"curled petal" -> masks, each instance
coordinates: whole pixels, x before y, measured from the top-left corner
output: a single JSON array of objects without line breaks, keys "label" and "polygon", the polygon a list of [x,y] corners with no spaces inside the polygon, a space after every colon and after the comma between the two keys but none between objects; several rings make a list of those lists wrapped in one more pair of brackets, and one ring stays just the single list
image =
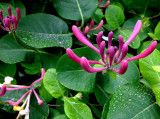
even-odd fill
[{"label": "curled petal", "polygon": [[7,8],[10,18],[12,16],[11,9],[10,7]]},{"label": "curled petal", "polygon": [[69,58],[73,60],[75,62],[80,63],[81,58],[76,55],[70,48],[67,48],[66,52]]},{"label": "curled petal", "polygon": [[147,49],[142,53],[136,56],[129,58],[128,58],[124,60],[130,61],[135,60],[146,57],[153,52],[157,45],[157,41],[153,41]]},{"label": "curled petal", "polygon": [[79,41],[88,46],[97,52],[100,53],[100,51],[94,46],[92,44],[83,34],[74,24],[72,27],[72,29],[74,34],[77,38]]},{"label": "curled petal", "polygon": [[100,45],[100,54],[103,62],[105,63],[105,59],[103,58],[105,58],[104,54],[105,48],[105,41],[102,41]]},{"label": "curled petal", "polygon": [[17,16],[17,25],[19,21],[19,20],[21,16],[20,9],[18,8],[16,8]]},{"label": "curled petal", "polygon": [[104,21],[102,19],[98,26],[90,30],[95,30],[100,29],[103,25]]},{"label": "curled petal", "polygon": [[1,88],[0,96],[3,96],[6,92],[6,86],[3,84]]},{"label": "curled petal", "polygon": [[84,36],[85,34],[86,36],[89,31],[89,26],[87,26],[85,27]]},{"label": "curled petal", "polygon": [[115,64],[119,64],[126,56],[128,52],[128,45],[124,44],[122,50],[122,54],[120,58],[120,60]]},{"label": "curled petal", "polygon": [[118,71],[118,69],[115,69],[111,68],[110,70],[114,71],[115,72],[120,74],[124,74],[126,71],[128,67],[128,61],[127,60],[123,60]]},{"label": "curled petal", "polygon": [[[70,48],[67,48],[66,52],[69,58],[72,60],[77,63],[80,63],[81,58],[76,55]],[[88,60],[89,63],[94,64],[98,64],[103,65],[103,63],[96,61]]]},{"label": "curled petal", "polygon": [[89,26],[91,27],[88,29],[92,29],[94,25],[94,20],[90,19]]},{"label": "curled petal", "polygon": [[9,104],[13,106],[15,106],[19,104],[22,100],[30,91],[26,92],[17,102],[12,102],[14,101],[9,100]]},{"label": "curled petal", "polygon": [[98,46],[100,49],[101,40],[103,35],[103,31],[102,31],[98,33],[96,40]]},{"label": "curled petal", "polygon": [[112,45],[109,49],[109,66],[112,67],[113,58],[114,58],[115,51],[113,46]]},{"label": "curled petal", "polygon": [[142,24],[141,20],[138,20],[136,24],[132,33],[129,38],[126,42],[125,44],[127,45],[134,40],[137,35],[140,31],[142,26]]},{"label": "curled petal", "polygon": [[118,59],[120,55],[123,47],[124,41],[122,35],[119,35],[119,49],[116,55],[116,56]]},{"label": "curled petal", "polygon": [[1,9],[0,12],[0,20],[3,21],[3,14]]},{"label": "curled petal", "polygon": [[83,69],[88,72],[91,73],[102,71],[106,69],[107,69],[107,67],[99,68],[95,68],[91,67],[88,61],[84,56],[83,58],[82,56],[81,61],[80,63]]},{"label": "curled petal", "polygon": [[110,47],[112,43],[113,33],[111,30],[108,35],[108,49]]},{"label": "curled petal", "polygon": [[103,6],[98,6],[101,8],[106,8],[110,5],[110,1],[108,0],[106,4]]}]

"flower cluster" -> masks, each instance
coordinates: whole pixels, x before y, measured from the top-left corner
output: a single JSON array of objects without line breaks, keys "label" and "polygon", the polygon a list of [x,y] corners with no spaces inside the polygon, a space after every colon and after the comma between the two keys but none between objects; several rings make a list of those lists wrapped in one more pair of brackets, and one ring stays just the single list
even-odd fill
[{"label": "flower cluster", "polygon": [[108,0],[104,6],[100,6],[100,4],[101,4],[103,0],[98,0],[99,2],[99,7],[102,8],[107,8],[110,4],[110,0]]},{"label": "flower cluster", "polygon": [[[19,111],[19,114],[17,118],[19,118],[20,115],[25,115],[25,118],[28,119],[29,119],[29,108],[31,93],[33,92],[37,99],[38,104],[41,105],[43,104],[43,102],[38,96],[33,86],[36,83],[41,81],[42,79],[43,81],[43,77],[45,73],[45,71],[42,67],[41,72],[41,77],[37,80],[33,82],[30,86],[17,85],[13,85],[12,86],[11,81],[14,79],[10,77],[5,77],[5,82],[2,84],[0,84],[1,92],[0,91],[0,96],[2,96],[7,92],[5,91],[10,91],[24,89],[28,89],[30,90],[26,92],[17,102],[13,102],[12,100],[9,100],[9,104],[13,106],[14,106],[13,109],[15,111]],[[23,106],[18,106],[24,98],[25,96],[26,98],[23,104],[21,105]],[[25,106],[25,110],[24,108]]]},{"label": "flower cluster", "polygon": [[[136,60],[147,56],[153,52],[157,45],[157,41],[153,41],[149,47],[142,53],[136,56],[129,58],[125,58],[127,54],[128,50],[128,44],[134,40],[138,33],[139,33],[142,26],[142,24],[141,20],[138,20],[131,35],[128,40],[124,43],[123,37],[120,34],[119,37],[119,50],[116,46],[112,46],[112,42],[113,32],[109,32],[108,37],[108,48],[105,53],[105,49],[106,43],[105,41],[101,41],[103,34],[103,32],[102,31],[98,33],[96,40],[98,47],[98,48],[93,45],[84,35],[76,26],[73,26],[72,29],[74,34],[80,42],[81,42],[94,50],[99,54],[100,54],[102,62],[97,61],[89,60],[88,61],[86,57],[79,57],[69,48],[67,48],[66,52],[69,57],[69,58],[78,63],[80,63],[80,64],[84,70],[90,73],[98,72],[100,71],[111,70],[115,72],[120,74],[124,74],[126,71],[128,67],[128,61]],[[98,64],[103,66],[100,68],[94,68],[89,65],[92,64]],[[121,64],[119,69],[115,69],[111,66],[120,64],[121,62]]]},{"label": "flower cluster", "polygon": [[0,26],[3,30],[8,31],[11,33],[11,32],[16,31],[17,27],[21,14],[20,13],[20,9],[18,8],[16,8],[17,16],[17,20],[16,18],[13,14],[12,16],[11,8],[9,6],[8,8],[8,12],[9,16],[5,16],[7,17],[3,18],[3,13],[1,9],[0,12],[0,19],[3,25],[0,24]]}]

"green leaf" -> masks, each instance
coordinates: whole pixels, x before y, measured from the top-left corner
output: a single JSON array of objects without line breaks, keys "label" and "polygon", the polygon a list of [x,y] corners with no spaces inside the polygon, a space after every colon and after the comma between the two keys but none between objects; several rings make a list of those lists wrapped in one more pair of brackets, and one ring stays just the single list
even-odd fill
[{"label": "green leaf", "polygon": [[106,107],[106,112],[104,109],[103,113],[107,113],[107,117],[102,119],[143,119],[148,119],[152,118],[155,119],[159,119],[160,117],[160,112],[159,114],[160,109],[156,103],[152,91],[149,89],[144,87],[137,83],[130,83],[124,85],[117,90],[110,101],[108,109]]},{"label": "green leaf", "polygon": [[[134,49],[138,49],[140,45],[140,39],[138,35],[137,35],[135,39],[129,44],[130,47]],[[127,41],[132,33],[132,31],[128,30],[120,30],[120,34],[123,36],[125,43]]]},{"label": "green leaf", "polygon": [[36,74],[40,72],[42,67],[41,63],[39,62],[34,62],[32,63],[21,63],[22,66],[26,68],[25,71],[27,74]]},{"label": "green leaf", "polygon": [[44,99],[47,103],[53,100],[53,96],[48,92],[44,86],[43,81],[42,79],[41,84],[41,86],[39,88],[39,92],[40,94]]},{"label": "green leaf", "polygon": [[0,63],[0,82],[3,83],[4,82],[4,78],[7,76],[14,77],[16,72],[16,65],[14,64],[12,64]]},{"label": "green leaf", "polygon": [[46,89],[53,97],[58,98],[64,96],[64,92],[66,91],[66,88],[60,84],[59,80],[57,78],[56,70],[54,69],[51,69],[47,70],[47,71],[44,76],[43,80],[44,86]]},{"label": "green leaf", "polygon": [[103,15],[103,10],[99,8],[97,8],[94,14],[93,14],[91,18],[98,24],[99,24],[102,19]]},{"label": "green leaf", "polygon": [[153,70],[156,70],[154,71],[160,72],[160,65],[155,65],[157,66],[152,66]]},{"label": "green leaf", "polygon": [[[126,72],[123,75],[117,74],[116,79],[112,79],[109,75],[103,76],[104,75],[99,76],[97,80],[99,80],[100,84],[104,89],[107,92],[111,94],[115,93],[116,90],[121,86],[129,82],[139,82],[140,76],[140,75],[139,71],[137,67],[134,63],[130,62],[128,64],[128,68]],[[119,65],[118,65],[115,67],[113,68],[119,69]]]},{"label": "green leaf", "polygon": [[160,22],[159,22],[156,27],[154,33],[154,34],[157,38],[157,40],[160,40]]},{"label": "green leaf", "polygon": [[144,58],[139,60],[139,63],[140,71],[144,78],[148,83],[151,87],[156,97],[156,99],[158,103],[159,106],[160,104],[160,72],[156,71],[151,67],[154,66],[160,65],[160,53],[156,48],[153,53],[148,56]]},{"label": "green leaf", "polygon": [[53,108],[49,108],[50,112],[48,119],[56,119],[54,118],[58,116],[61,115],[60,112]]},{"label": "green leaf", "polygon": [[14,39],[12,35],[10,34],[11,35],[7,35],[1,38],[0,41],[0,60],[4,61],[3,62],[11,64],[16,63],[21,61],[25,61],[26,60],[26,56],[30,56],[31,58],[31,56],[34,52],[34,50],[26,49],[22,47],[18,44],[17,43]]},{"label": "green leaf", "polygon": [[151,87],[160,83],[160,72],[156,71],[151,67],[154,66],[160,65],[160,53],[156,48],[150,55],[144,58],[139,60],[139,65],[140,71],[145,79],[145,80],[149,81],[148,82],[151,86]]},{"label": "green leaf", "polygon": [[61,114],[61,115],[55,117],[54,119],[69,119],[65,114]]},{"label": "green leaf", "polygon": [[104,105],[108,98],[109,98],[109,94],[105,92],[105,91],[101,85],[97,84],[96,83],[95,94],[96,98],[100,105]]},{"label": "green leaf", "polygon": [[91,16],[95,11],[98,5],[98,1],[96,0],[53,0],[53,4],[56,9],[57,13],[62,17],[66,19],[80,21],[82,19],[87,19],[91,17]]},{"label": "green leaf", "polygon": [[43,103],[40,107],[40,104],[39,106],[36,98],[33,94],[31,97],[31,99],[29,108],[30,110],[30,114],[29,115],[30,119],[47,119],[47,118],[49,114],[49,108],[46,102],[40,97],[43,101]]},{"label": "green leaf", "polygon": [[93,119],[91,111],[89,107],[85,104],[72,98],[69,98],[65,97],[64,100],[64,106],[65,114],[71,119]]},{"label": "green leaf", "polygon": [[105,17],[108,24],[115,29],[117,29],[117,28],[121,26],[119,25],[122,25],[124,21],[125,17],[123,12],[121,8],[119,6],[113,5],[109,5],[106,10],[105,13]]},{"label": "green leaf", "polygon": [[71,35],[68,31],[68,27],[66,23],[59,18],[53,15],[38,13],[39,14],[35,14],[29,15],[20,19],[16,32],[17,37],[24,43],[27,45],[37,48],[43,48],[56,46],[57,47],[62,47],[66,48],[71,47],[72,44],[72,40]]},{"label": "green leaf", "polygon": [[[65,55],[61,57],[57,65],[57,68],[58,78],[61,84],[70,89],[72,89],[78,91],[93,92],[95,87],[95,85],[96,73],[89,73],[83,70],[83,69],[80,64],[73,61],[65,54]],[[83,48],[81,48],[73,50],[77,56],[78,55],[80,57],[84,56],[88,59],[90,60],[94,60],[98,61],[100,58],[99,54],[92,49],[87,47]]]}]

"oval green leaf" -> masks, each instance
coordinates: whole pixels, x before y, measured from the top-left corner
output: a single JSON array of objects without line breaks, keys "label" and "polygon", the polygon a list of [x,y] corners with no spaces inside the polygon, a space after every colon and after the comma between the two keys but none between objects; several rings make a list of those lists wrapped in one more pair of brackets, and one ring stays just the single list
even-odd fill
[{"label": "oval green leaf", "polygon": [[104,108],[103,113],[104,114],[101,114],[106,116],[101,119],[152,119],[159,119],[160,117],[160,112],[159,114],[160,108],[156,103],[155,100],[154,96],[151,90],[143,86],[142,86],[138,83],[128,83],[130,84],[126,84],[119,88],[112,97],[109,103],[107,101],[107,107]]},{"label": "oval green leaf", "polygon": [[68,27],[66,23],[59,18],[53,15],[38,13],[39,14],[35,14],[29,15],[20,19],[16,32],[17,37],[24,43],[27,45],[37,48],[43,48],[56,46],[57,47],[62,47],[66,48],[71,47],[72,43],[72,39],[71,35],[68,31]]},{"label": "oval green leaf", "polygon": [[91,111],[89,107],[85,104],[72,98],[69,98],[65,97],[64,100],[64,107],[65,113],[69,118],[70,119],[93,119]]},{"label": "oval green leaf", "polygon": [[43,80],[44,86],[46,89],[53,97],[58,98],[64,96],[64,92],[66,91],[66,88],[60,84],[59,80],[57,78],[56,70],[54,69],[51,69],[47,70],[47,71],[44,76]]},{"label": "oval green leaf", "polygon": [[[72,89],[78,91],[93,92],[95,87],[96,73],[89,73],[83,70],[83,69],[80,64],[73,61],[65,54],[65,55],[61,57],[57,65],[57,68],[58,78],[61,84],[70,89]],[[100,58],[99,54],[92,49],[87,47],[88,48],[81,48],[73,50],[79,57],[85,56],[86,58],[90,60],[94,60],[98,61]]]},{"label": "oval green leaf", "polygon": [[98,1],[96,0],[54,0],[53,3],[53,4],[56,9],[58,14],[62,17],[66,19],[74,20],[79,21],[83,19],[87,19],[90,18],[95,11],[98,5]]},{"label": "oval green leaf", "polygon": [[122,25],[124,21],[125,17],[123,11],[119,6],[113,5],[109,5],[106,10],[105,13],[105,17],[108,24],[112,27],[114,28],[112,29],[118,29],[116,28],[120,27],[120,25]]}]

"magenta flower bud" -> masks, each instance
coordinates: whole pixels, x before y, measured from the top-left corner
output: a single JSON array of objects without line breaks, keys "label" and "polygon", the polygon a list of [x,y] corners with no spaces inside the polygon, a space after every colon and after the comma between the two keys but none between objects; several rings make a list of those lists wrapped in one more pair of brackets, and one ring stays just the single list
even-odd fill
[{"label": "magenta flower bud", "polygon": [[3,84],[1,88],[0,96],[3,96],[6,92],[6,86]]},{"label": "magenta flower bud", "polygon": [[16,18],[13,14],[11,18],[14,24],[14,30],[16,30],[17,26]]},{"label": "magenta flower bud", "polygon": [[106,8],[110,5],[110,1],[108,0],[106,4],[103,6],[98,6],[101,8]]},{"label": "magenta flower bud", "polygon": [[102,19],[98,26],[90,30],[95,30],[100,29],[103,25],[104,21]]},{"label": "magenta flower bud", "polygon": [[20,9],[18,8],[16,8],[17,16],[17,25],[19,21],[19,20],[21,16]]},{"label": "magenta flower bud", "polygon": [[8,29],[10,26],[10,19],[7,17],[6,16],[4,20],[5,21],[5,25]]},{"label": "magenta flower bud", "polygon": [[103,62],[106,63],[104,58],[105,58],[104,54],[105,48],[105,41],[102,41],[100,45],[100,54]]},{"label": "magenta flower bud", "polygon": [[117,56],[118,59],[119,57],[123,47],[124,41],[122,35],[119,35],[119,49],[117,53],[119,53],[115,56]]},{"label": "magenta flower bud", "polygon": [[113,33],[111,30],[108,35],[108,49],[110,47],[112,43]]},{"label": "magenta flower bud", "polygon": [[87,59],[84,57],[83,58],[82,56],[81,61],[80,63],[83,69],[88,72],[91,73],[102,71],[106,69],[107,69],[107,67],[99,68],[92,68],[89,63]]},{"label": "magenta flower bud", "polygon": [[115,51],[113,46],[112,45],[109,49],[109,66],[112,67],[112,62],[114,57]]},{"label": "magenta flower bud", "polygon": [[136,56],[129,58],[128,58],[124,60],[130,61],[135,60],[146,57],[152,53],[156,47],[157,45],[157,41],[153,41],[147,49],[142,53]]},{"label": "magenta flower bud", "polygon": [[86,36],[89,31],[89,26],[87,26],[85,27],[84,36],[85,34]]},{"label": "magenta flower bud", "polygon": [[99,49],[98,49],[94,46],[92,44],[84,35],[74,24],[72,27],[72,29],[74,34],[77,38],[79,41],[88,46],[97,52],[100,53]]},{"label": "magenta flower bud", "polygon": [[19,104],[22,100],[30,91],[27,92],[16,102],[11,101],[13,100],[9,100],[9,104],[13,106],[15,106]]},{"label": "magenta flower bud", "polygon": [[38,102],[39,105],[42,105],[43,103],[42,99],[41,101],[40,99]]},{"label": "magenta flower bud", "polygon": [[100,32],[99,32],[96,38],[96,41],[99,48],[100,48],[101,40],[103,35],[103,31],[102,31]]},{"label": "magenta flower bud", "polygon": [[110,70],[114,71],[115,72],[120,74],[124,74],[126,71],[128,67],[128,61],[127,60],[123,60],[118,71],[118,69],[115,69],[111,68]]},{"label": "magenta flower bud", "polygon": [[67,48],[66,52],[69,58],[75,62],[80,63],[81,58],[76,55],[70,48]]},{"label": "magenta flower bud", "polygon": [[137,35],[140,31],[142,26],[142,24],[141,20],[138,20],[136,24],[132,33],[129,38],[126,42],[125,44],[127,45],[134,40]]},{"label": "magenta flower bud", "polygon": [[1,9],[0,12],[0,19],[3,23],[3,14]]},{"label": "magenta flower bud", "polygon": [[91,30],[92,29],[94,25],[94,20],[90,19],[90,20],[89,24]]},{"label": "magenta flower bud", "polygon": [[7,8],[10,18],[12,16],[11,9],[10,7]]}]

